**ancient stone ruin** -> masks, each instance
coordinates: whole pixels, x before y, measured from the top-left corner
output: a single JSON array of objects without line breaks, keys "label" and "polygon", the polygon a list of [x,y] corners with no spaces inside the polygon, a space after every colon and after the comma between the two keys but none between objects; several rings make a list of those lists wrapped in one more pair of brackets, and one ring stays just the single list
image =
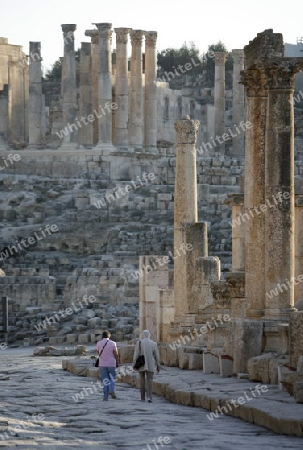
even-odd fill
[{"label": "ancient stone ruin", "polygon": [[[302,282],[301,217],[302,174],[302,134],[298,125],[295,134],[294,97],[296,74],[303,68],[303,58],[285,57],[282,35],[266,29],[243,49],[233,49],[232,89],[226,89],[225,70],[226,53],[215,53],[215,83],[212,89],[204,89],[200,78],[185,75],[182,90],[170,89],[167,81],[157,81],[156,32],[115,27],[116,51],[112,52],[113,24],[99,23],[84,33],[92,40],[81,44],[78,82],[74,42],[75,24],[62,24],[64,53],[61,84],[43,83],[41,64],[43,53],[40,42],[31,42],[27,57],[19,46],[9,45],[7,38],[0,38],[0,136],[2,201],[0,210],[1,224],[1,296],[8,300],[8,331],[3,327],[2,334],[9,344],[93,344],[104,328],[109,328],[116,340],[129,342],[144,328],[150,329],[154,338],[161,342],[161,357],[165,364],[229,376],[248,372],[251,379],[279,384],[293,394],[298,402],[303,402]],[[127,54],[129,36],[132,55]]]}]

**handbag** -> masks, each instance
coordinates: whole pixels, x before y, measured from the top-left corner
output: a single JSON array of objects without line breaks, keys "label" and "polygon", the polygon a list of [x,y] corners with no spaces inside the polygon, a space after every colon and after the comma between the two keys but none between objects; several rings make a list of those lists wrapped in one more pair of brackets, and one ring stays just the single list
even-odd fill
[{"label": "handbag", "polygon": [[99,367],[99,359],[101,356],[104,349],[108,342],[108,340],[103,347],[101,353],[100,353],[98,358],[97,358],[95,363],[95,367]]},{"label": "handbag", "polygon": [[[145,365],[145,356],[140,354],[139,354],[134,365],[134,369],[137,370],[138,370],[143,366]],[[141,353],[141,341],[139,341],[139,353]]]}]

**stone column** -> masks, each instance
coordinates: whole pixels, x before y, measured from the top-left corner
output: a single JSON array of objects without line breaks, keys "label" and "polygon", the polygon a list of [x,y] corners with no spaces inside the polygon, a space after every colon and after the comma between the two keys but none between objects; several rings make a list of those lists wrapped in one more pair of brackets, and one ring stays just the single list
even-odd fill
[{"label": "stone column", "polygon": [[63,128],[67,127],[68,133],[64,135],[62,144],[60,148],[63,149],[73,149],[77,148],[78,125],[76,123],[77,113],[78,109],[77,104],[76,75],[76,65],[74,45],[74,32],[76,29],[76,24],[63,24],[62,27],[64,42],[64,55],[62,65],[62,95],[63,99],[62,103],[63,115]]},{"label": "stone column", "polygon": [[95,23],[99,33],[99,70],[98,85],[99,107],[99,111],[98,115],[99,119],[99,140],[96,149],[103,151],[103,154],[109,154],[114,148],[112,144],[112,113],[113,109],[112,100],[112,82],[111,78],[112,74],[112,54],[111,47],[112,27],[112,23]]},{"label": "stone column", "polygon": [[248,128],[246,133],[245,154],[245,177],[244,200],[244,215],[241,214],[241,220],[244,224],[245,242],[245,284],[247,308],[247,317],[254,319],[260,318],[264,315],[265,305],[265,264],[264,257],[265,235],[265,217],[263,212],[260,213],[260,205],[265,204],[265,136],[267,104],[266,76],[263,69],[248,69],[243,72],[242,82],[245,86],[247,97],[247,120],[251,122],[252,126]]},{"label": "stone column", "polygon": [[93,123],[93,142],[95,146],[98,142],[99,138],[99,126],[98,121],[99,101],[98,89],[99,55],[99,34],[98,30],[86,30],[84,35],[91,37],[91,64],[92,86],[92,106],[93,112],[95,119]]},{"label": "stone column", "polygon": [[[285,320],[289,318],[289,313],[294,304],[294,188],[294,117],[293,98],[295,73],[303,66],[303,57],[301,65],[295,62],[295,58],[276,58],[272,63],[268,63],[266,70],[267,81],[269,86],[268,103],[266,122],[265,180],[266,198],[273,205],[265,210],[265,264],[266,318]],[[270,295],[270,291],[278,289],[278,295]]]},{"label": "stone column", "polygon": [[30,42],[29,53],[30,57],[29,62],[29,147],[35,148],[41,146],[43,140],[41,126],[42,128],[42,74],[41,63],[42,59],[41,56],[41,42]]},{"label": "stone column", "polygon": [[174,124],[177,135],[176,169],[175,182],[174,223],[174,249],[180,253],[174,262],[174,287],[175,309],[175,320],[179,320],[181,316],[189,312],[188,302],[187,283],[186,251],[184,252],[180,250],[186,241],[186,229],[189,225],[197,222],[197,188],[196,165],[196,151],[195,146],[199,128],[200,121],[190,120],[188,116]]},{"label": "stone column", "polygon": [[232,272],[244,271],[245,267],[245,240],[243,216],[244,216],[244,195],[241,193],[237,194],[228,194],[224,204],[230,204],[232,207],[232,216],[231,220],[232,228]]},{"label": "stone column", "polygon": [[303,282],[297,279],[298,277],[303,275],[303,238],[302,240],[303,232],[303,195],[295,195],[295,234],[294,236],[295,242],[294,246],[295,250],[295,274],[296,282],[294,288],[294,303],[295,303],[303,298]]},{"label": "stone column", "polygon": [[20,62],[15,60],[9,60],[8,65],[9,80],[8,87],[8,140],[10,144],[26,146],[28,141],[28,86],[29,88],[28,79],[28,65],[20,65]]},{"label": "stone column", "polygon": [[116,122],[116,146],[123,149],[128,149],[128,116],[129,100],[128,77],[128,61],[127,50],[128,36],[130,29],[128,28],[115,28],[116,36],[116,91],[115,91],[117,107],[115,120]]},{"label": "stone column", "polygon": [[214,126],[215,132],[215,137],[219,136],[218,143],[219,141],[218,150],[219,152],[224,154],[225,148],[225,141],[221,138],[225,132],[225,72],[226,52],[215,52],[215,79],[214,96],[215,118],[215,122]]},{"label": "stone column", "polygon": [[157,153],[157,86],[156,82],[157,78],[157,53],[156,49],[157,33],[154,31],[145,32],[145,110],[144,114],[145,120],[145,150],[152,153]]},{"label": "stone column", "polygon": [[93,121],[96,121],[96,117],[92,113],[92,86],[91,63],[91,43],[81,42],[80,61],[80,88],[79,111],[79,117],[78,119],[81,125],[79,132],[79,144],[85,147],[93,147]]},{"label": "stone column", "polygon": [[142,40],[145,32],[141,30],[132,30],[130,34],[131,36],[132,51],[131,62],[131,106],[130,104],[131,112],[130,122],[129,141],[130,148],[138,149],[143,149],[143,131],[144,121],[143,98],[142,62]]},{"label": "stone column", "polygon": [[[232,49],[233,65],[233,121],[234,131],[232,151],[234,155],[244,155],[244,133],[239,126],[240,122],[244,121],[245,117],[244,106],[244,86],[241,84],[239,84],[240,80],[240,73],[244,68],[244,51],[240,49]],[[238,128],[242,132],[240,133],[237,132]]]},{"label": "stone column", "polygon": [[0,91],[0,150],[6,150],[8,147],[8,86],[6,83]]}]

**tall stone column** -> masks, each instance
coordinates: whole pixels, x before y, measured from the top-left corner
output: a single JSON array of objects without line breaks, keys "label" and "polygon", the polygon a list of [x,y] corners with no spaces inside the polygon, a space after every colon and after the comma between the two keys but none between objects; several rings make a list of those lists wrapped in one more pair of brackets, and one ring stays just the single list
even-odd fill
[{"label": "tall stone column", "polygon": [[138,149],[143,148],[144,131],[143,133],[144,121],[143,96],[142,64],[142,40],[145,32],[141,30],[132,30],[130,33],[132,46],[131,67],[131,103],[130,107],[131,113],[130,121],[129,144],[131,148]]},{"label": "tall stone column", "polygon": [[41,146],[43,140],[42,136],[43,132],[41,128],[42,126],[42,75],[41,60],[42,62],[41,53],[41,42],[30,42],[29,53],[30,57],[29,64],[29,147],[33,147],[33,148]]},{"label": "tall stone column", "polygon": [[77,114],[78,110],[77,103],[76,76],[76,65],[74,43],[74,32],[76,29],[76,24],[63,24],[62,27],[64,42],[64,55],[62,63],[62,95],[63,99],[62,103],[63,113],[63,128],[67,127],[68,133],[64,135],[62,144],[60,148],[63,149],[73,149],[77,147],[78,127],[76,123]]},{"label": "tall stone column", "polygon": [[232,272],[244,271],[245,267],[245,251],[244,253],[245,246],[244,223],[242,219],[244,211],[244,196],[241,192],[237,194],[228,194],[225,204],[230,204],[232,207],[232,218],[231,218],[233,226],[232,227]]},{"label": "tall stone column", "polygon": [[295,195],[295,231],[294,238],[295,244],[294,242],[295,254],[295,277],[297,281],[294,288],[294,304],[298,301],[303,298],[303,283],[298,281],[298,277],[303,274],[303,238],[302,240],[303,232],[303,195]]},{"label": "tall stone column", "polygon": [[117,107],[115,119],[116,123],[116,140],[115,145],[120,148],[127,149],[128,147],[128,123],[129,101],[128,76],[128,59],[127,50],[128,36],[130,29],[128,28],[115,28],[116,36],[116,93],[115,91]]},{"label": "tall stone column", "polygon": [[197,188],[196,165],[196,151],[195,146],[199,129],[200,122],[195,120],[189,120],[188,116],[174,124],[177,135],[177,142],[176,165],[174,204],[174,244],[175,252],[179,252],[174,262],[174,287],[175,309],[175,320],[177,320],[183,315],[189,313],[187,285],[187,276],[186,251],[181,251],[182,245],[184,246],[186,239],[186,229],[190,225],[196,223],[198,218],[197,209]]},{"label": "tall stone column", "polygon": [[225,141],[221,138],[225,132],[225,72],[226,52],[215,52],[215,79],[214,96],[215,118],[215,122],[214,126],[216,138],[218,136],[220,140],[218,140],[219,144],[218,149],[220,153],[224,154],[225,148]]},{"label": "tall stone column", "polygon": [[145,110],[144,114],[145,122],[145,150],[152,153],[157,153],[157,86],[156,82],[157,78],[157,53],[156,48],[157,36],[157,32],[153,31],[145,32]]},{"label": "tall stone column", "polygon": [[99,140],[96,149],[103,151],[103,154],[109,154],[114,148],[112,144],[112,82],[111,78],[112,74],[112,54],[111,47],[112,27],[112,23],[95,23],[99,33],[99,70],[98,85],[99,107]]},{"label": "tall stone column", "polygon": [[96,118],[92,114],[92,85],[91,62],[91,43],[81,42],[80,61],[80,89],[79,112],[79,121],[81,125],[79,132],[79,144],[85,147],[93,147],[93,121],[91,121],[92,117],[96,122]]},{"label": "tall stone column", "polygon": [[[233,65],[233,125],[235,129],[233,139],[233,143],[232,150],[234,155],[244,155],[244,133],[239,126],[240,122],[244,121],[245,117],[244,104],[244,86],[241,84],[239,84],[240,78],[240,73],[244,68],[244,51],[240,49],[232,49]],[[241,133],[237,133],[237,129],[241,130]]]},{"label": "tall stone column", "polygon": [[[265,258],[266,318],[279,319],[288,319],[290,309],[294,304],[294,167],[294,117],[293,98],[295,73],[303,67],[303,57],[301,64],[295,61],[295,58],[277,58],[271,62],[268,62],[266,69],[267,81],[269,86],[268,103],[266,122],[265,182],[266,196],[273,206],[265,211],[265,231],[266,235]],[[278,295],[270,295],[270,291],[278,289]]]},{"label": "tall stone column", "polygon": [[15,60],[10,60],[8,63],[8,75],[9,79],[8,88],[8,139],[9,143],[26,145],[28,142],[28,101],[29,91],[28,68],[27,64],[21,66],[19,61]]},{"label": "tall stone column", "polygon": [[245,158],[245,177],[244,200],[244,214],[241,216],[244,223],[245,243],[245,285],[247,308],[246,314],[249,318],[256,319],[260,318],[264,315],[265,305],[265,263],[264,259],[265,243],[265,217],[263,212],[260,213],[260,205],[265,204],[265,136],[266,124],[267,102],[266,76],[264,69],[248,69],[243,72],[242,82],[245,86],[247,97],[247,120],[253,125],[246,131]]},{"label": "tall stone column", "polygon": [[8,147],[8,86],[6,83],[0,91],[0,150],[6,150]]},{"label": "tall stone column", "polygon": [[99,34],[98,30],[92,29],[94,30],[86,30],[84,35],[91,37],[91,63],[92,85],[92,106],[95,119],[93,123],[93,141],[94,145],[97,145],[99,138],[99,125],[98,121],[99,101],[98,89],[99,67]]}]

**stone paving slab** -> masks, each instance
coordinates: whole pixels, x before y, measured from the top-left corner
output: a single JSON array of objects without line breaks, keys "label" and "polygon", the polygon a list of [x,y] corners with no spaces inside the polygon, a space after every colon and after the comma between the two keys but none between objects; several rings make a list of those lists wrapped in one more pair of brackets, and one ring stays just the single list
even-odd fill
[{"label": "stone paving slab", "polygon": [[[44,447],[54,450],[60,449],[123,450],[236,450],[255,450],[266,446],[266,450],[288,449],[303,450],[303,438],[275,434],[265,428],[223,414],[211,421],[208,419],[209,411],[200,408],[171,403],[161,396],[155,395],[151,404],[140,401],[140,393],[137,388],[126,383],[117,383],[117,400],[102,401],[102,394],[99,379],[75,375],[62,369],[62,357],[33,357],[30,353],[31,349],[19,353],[12,350],[0,351],[0,372],[4,377],[0,382],[0,447],[5,449],[16,448],[29,450]],[[200,373],[183,372],[173,368],[164,371],[155,377],[155,387],[163,384],[178,386],[182,383],[190,390],[200,382],[197,377]],[[167,437],[172,441],[166,445],[161,445],[159,441],[161,437]],[[206,388],[213,386],[210,377]],[[71,362],[77,364],[77,360],[72,358]],[[87,360],[89,366],[92,362]]]},{"label": "stone paving slab", "polygon": [[[188,371],[170,367],[164,367],[160,373],[155,376],[153,387],[153,392],[162,396],[170,402],[188,406],[194,406],[203,408],[213,412],[210,422],[223,415],[227,415],[239,418],[252,423],[266,427],[276,433],[303,437],[303,405],[298,403],[286,392],[280,391],[276,385],[266,385],[258,383],[254,383],[244,379],[230,378],[225,378],[212,374],[205,374],[201,371]],[[66,360],[62,362],[64,368],[78,374],[80,368],[82,377],[86,375],[86,370],[91,376],[93,371],[97,377],[99,369],[91,369],[92,361],[86,358],[71,360]],[[118,380],[139,388],[139,378],[137,372],[120,376]],[[130,364],[123,367],[130,368]]]}]

